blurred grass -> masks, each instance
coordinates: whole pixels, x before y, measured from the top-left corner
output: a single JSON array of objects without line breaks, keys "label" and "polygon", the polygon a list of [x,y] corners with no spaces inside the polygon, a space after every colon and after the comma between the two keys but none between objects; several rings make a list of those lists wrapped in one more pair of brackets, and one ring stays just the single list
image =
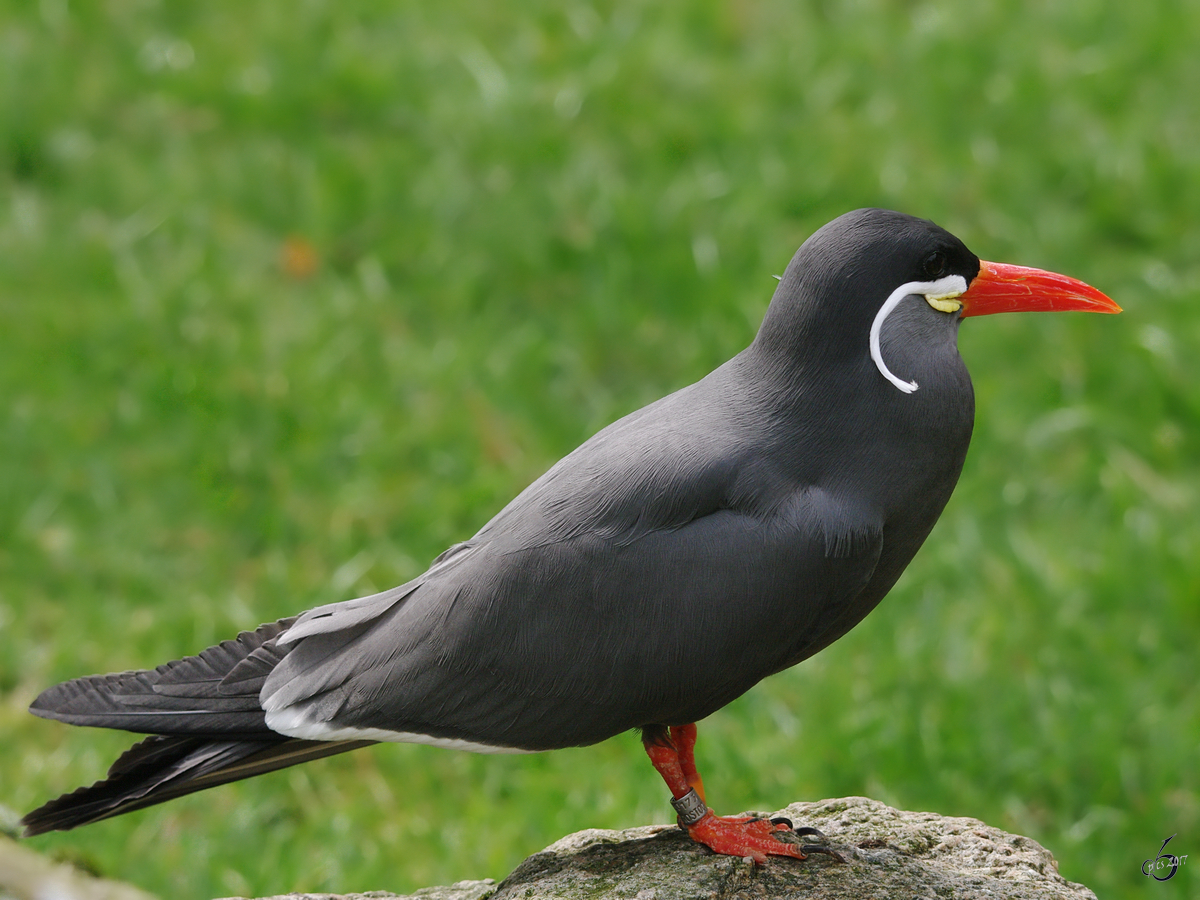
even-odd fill
[{"label": "blurred grass", "polygon": [[[154,665],[295,610],[399,583],[477,527],[557,458],[608,421],[700,376],[749,342],[786,260],[813,228],[854,206],[884,205],[936,219],[984,257],[1058,269],[1101,286],[1127,309],[1122,318],[1017,316],[968,323],[960,341],[979,395],[976,438],[958,491],[926,547],[881,609],[829,651],[759,687],[703,725],[699,752],[714,803],[725,812],[850,793],[987,821],[1042,840],[1067,876],[1112,897],[1147,889],[1138,868],[1172,832],[1174,852],[1200,854],[1200,706],[1195,649],[1200,632],[1200,393],[1200,114],[1200,9],[1183,4],[896,4],[867,0],[666,5],[642,3],[167,4],[0,3],[0,713],[0,803],[21,811],[100,775],[126,738],[46,724],[23,712],[40,687],[80,674]],[[171,897],[413,887],[506,873],[520,859],[570,830],[667,821],[666,793],[630,734],[596,747],[524,758],[486,758],[406,745],[373,749],[225,788],[32,844]],[[1195,896],[1194,861],[1154,896]]]}]

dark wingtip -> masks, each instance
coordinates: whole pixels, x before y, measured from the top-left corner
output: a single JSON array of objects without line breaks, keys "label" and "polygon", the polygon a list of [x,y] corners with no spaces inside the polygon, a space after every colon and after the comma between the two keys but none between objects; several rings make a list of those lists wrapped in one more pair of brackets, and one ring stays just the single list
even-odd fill
[{"label": "dark wingtip", "polygon": [[26,815],[17,823],[20,827],[17,836],[20,839],[25,839],[37,836],[55,830],[53,827],[44,827],[39,824],[36,818],[32,818],[36,813],[40,812],[40,808]]},{"label": "dark wingtip", "polygon": [[57,717],[56,712],[50,702],[49,694],[57,688],[56,687],[45,690],[29,705],[28,710],[32,715],[47,719],[54,719]]},{"label": "dark wingtip", "polygon": [[91,817],[76,812],[73,816],[71,812],[78,795],[88,793],[92,788],[82,787],[73,792],[64,794],[28,813],[19,820],[18,824],[21,828],[20,838],[29,838],[54,831],[68,830],[91,821]]},{"label": "dark wingtip", "polygon": [[129,748],[113,765],[106,779],[62,795],[25,815],[19,823],[24,829],[23,836],[29,837],[52,831],[64,831],[150,806],[204,789],[369,745],[371,741],[327,742],[296,741],[278,735],[269,739],[225,740],[155,735]]}]

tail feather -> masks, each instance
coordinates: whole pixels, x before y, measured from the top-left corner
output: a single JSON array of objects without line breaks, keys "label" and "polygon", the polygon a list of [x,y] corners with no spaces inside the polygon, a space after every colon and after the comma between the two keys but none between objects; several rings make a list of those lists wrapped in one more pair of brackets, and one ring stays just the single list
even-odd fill
[{"label": "tail feather", "polygon": [[106,779],[62,796],[27,814],[21,821],[26,837],[57,830],[66,830],[161,803],[187,794],[305,762],[368,746],[371,741],[329,742],[292,740],[281,736],[275,739],[230,741],[155,735],[131,747],[111,767]]},{"label": "tail feather", "polygon": [[270,735],[257,696],[266,675],[291,647],[277,647],[274,641],[294,621],[294,617],[265,625],[192,656],[148,670],[84,677],[51,687],[36,698],[29,710],[36,715],[76,725],[113,728],[140,733],[207,736]]},{"label": "tail feather", "polygon": [[79,678],[44,691],[29,708],[37,715],[77,725],[107,727],[153,735],[130,748],[114,762],[104,780],[61,796],[22,818],[26,835],[69,829],[156,804],[197,791],[368,745],[370,741],[325,742],[291,739],[269,730],[257,697],[268,674],[291,649],[275,641],[296,619],[291,618],[264,625],[189,657],[148,670]]}]

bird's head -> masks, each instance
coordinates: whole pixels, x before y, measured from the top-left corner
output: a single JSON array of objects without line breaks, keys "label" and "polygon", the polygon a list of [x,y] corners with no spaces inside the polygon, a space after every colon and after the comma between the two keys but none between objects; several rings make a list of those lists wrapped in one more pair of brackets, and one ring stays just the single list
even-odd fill
[{"label": "bird's head", "polygon": [[1078,310],[1113,313],[1121,310],[1110,298],[1079,280],[1037,269],[982,261],[956,237],[930,221],[887,210],[863,209],[842,215],[817,231],[798,250],[782,277],[755,343],[764,349],[806,359],[808,365],[835,365],[837,361],[863,360],[866,352],[881,376],[906,395],[919,389],[918,379],[897,374],[903,361],[921,370],[923,355],[956,345],[957,329],[962,318],[1001,312]]}]

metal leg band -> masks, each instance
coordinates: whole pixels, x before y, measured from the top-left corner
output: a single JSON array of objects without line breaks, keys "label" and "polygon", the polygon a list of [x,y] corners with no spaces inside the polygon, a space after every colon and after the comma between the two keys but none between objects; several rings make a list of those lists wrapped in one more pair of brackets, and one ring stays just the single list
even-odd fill
[{"label": "metal leg band", "polygon": [[671,804],[677,813],[679,823],[682,827],[686,828],[697,823],[708,814],[708,809],[705,803],[693,788],[680,798],[671,798]]}]

